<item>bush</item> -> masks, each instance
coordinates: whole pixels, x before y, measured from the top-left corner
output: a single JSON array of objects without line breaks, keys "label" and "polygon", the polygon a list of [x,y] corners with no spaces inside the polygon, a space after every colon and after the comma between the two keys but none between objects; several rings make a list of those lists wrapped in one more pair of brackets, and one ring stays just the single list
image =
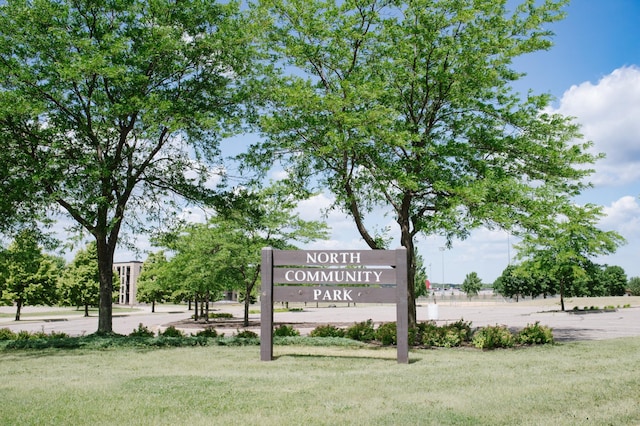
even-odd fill
[{"label": "bush", "polygon": [[202,330],[201,330],[195,334],[196,337],[209,338],[214,338],[218,337],[218,333],[217,332],[214,328],[210,327],[209,327]]},{"label": "bush", "polygon": [[212,312],[214,313],[209,313],[209,318],[218,319],[229,319],[233,318],[233,314],[229,313],[219,312]]},{"label": "bush", "polygon": [[275,328],[273,335],[279,337],[281,337],[300,336],[300,332],[292,327],[293,326],[285,325],[284,324]]},{"label": "bush", "polygon": [[380,341],[382,345],[388,346],[389,345],[393,345],[397,343],[397,326],[395,322],[391,322],[389,323],[385,323],[380,325],[375,332],[375,336],[376,340]]},{"label": "bush", "polygon": [[154,337],[155,335],[156,334],[147,327],[141,323],[139,323],[138,328],[133,330],[129,335],[131,337]]},{"label": "bush", "polygon": [[248,330],[244,330],[240,331],[238,330],[237,334],[234,336],[238,338],[249,339],[254,339],[259,337],[258,334],[252,331]]},{"label": "bush", "polygon": [[173,326],[168,326],[163,332],[159,332],[159,336],[164,337],[184,337],[184,333]]},{"label": "bush", "polygon": [[554,340],[551,328],[544,326],[539,325],[539,322],[532,325],[528,325],[519,332],[517,336],[517,341],[522,344],[534,345],[535,344],[550,344],[554,342]]},{"label": "bush", "polygon": [[345,336],[353,340],[365,342],[369,342],[375,340],[375,332],[372,321],[370,318],[369,320],[354,324],[346,329]]},{"label": "bush", "polygon": [[[438,326],[433,322],[429,322],[419,323],[414,331],[410,330],[410,341],[417,345],[422,345],[436,347],[456,347],[471,341],[472,330],[471,329],[471,323],[460,320],[454,323]],[[412,340],[411,335],[414,335]]]},{"label": "bush", "polygon": [[320,325],[311,331],[309,335],[311,337],[338,337],[340,338],[345,337],[345,330],[331,325]]},{"label": "bush", "polygon": [[478,329],[474,334],[472,340],[473,344],[476,348],[483,349],[509,348],[514,346],[514,337],[513,335],[506,326],[501,326],[498,325],[494,326],[488,326]]},{"label": "bush", "polygon": [[17,334],[11,330],[7,328],[3,328],[1,329],[0,330],[0,341],[3,340],[16,340],[17,338]]}]

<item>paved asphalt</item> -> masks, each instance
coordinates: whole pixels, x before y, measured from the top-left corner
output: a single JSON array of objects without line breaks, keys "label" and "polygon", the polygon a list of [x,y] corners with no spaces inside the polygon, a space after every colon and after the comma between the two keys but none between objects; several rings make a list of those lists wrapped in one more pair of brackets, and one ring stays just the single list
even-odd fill
[{"label": "paved asphalt", "polygon": [[[529,302],[524,303],[445,301],[436,304],[422,303],[417,306],[418,321],[435,320],[440,324],[462,320],[470,322],[473,327],[488,325],[504,325],[516,329],[538,322],[553,329],[554,336],[558,341],[575,340],[596,340],[630,336],[640,336],[640,298],[620,298],[620,308],[610,312],[576,313],[570,310],[565,312],[559,311],[557,304]],[[319,307],[307,306],[300,312],[274,312],[274,323],[297,324],[302,334],[306,334],[317,323],[330,323],[346,325],[370,319],[377,323],[395,321],[396,315],[395,305],[371,305]],[[23,320],[17,322],[11,317],[0,317],[0,328],[18,330],[53,332],[64,332],[73,336],[91,334],[97,330],[97,315],[85,319],[80,312],[62,315],[51,315],[56,308],[42,307],[25,307]],[[193,314],[185,306],[159,306],[153,314],[148,306],[138,306],[135,312],[113,315],[113,329],[115,333],[128,334],[142,324],[155,331],[175,323],[178,328]],[[219,303],[212,308],[217,312],[229,312],[237,319],[242,319],[243,307],[237,304]],[[259,332],[260,314],[250,313],[251,330]],[[4,314],[15,312],[13,307],[0,307],[0,312]],[[236,331],[236,326],[222,330],[229,335]],[[631,307],[621,307],[630,302]],[[197,330],[190,326],[189,331]]]}]

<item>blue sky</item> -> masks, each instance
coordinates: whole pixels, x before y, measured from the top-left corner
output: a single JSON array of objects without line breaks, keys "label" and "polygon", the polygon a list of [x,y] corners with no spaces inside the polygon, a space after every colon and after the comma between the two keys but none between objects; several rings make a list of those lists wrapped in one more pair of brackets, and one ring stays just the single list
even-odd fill
[{"label": "blue sky", "polygon": [[[566,8],[567,18],[549,27],[555,33],[554,46],[549,50],[519,58],[514,67],[528,74],[514,86],[523,93],[530,89],[537,93],[550,93],[556,98],[552,106],[555,111],[575,117],[581,125],[585,139],[592,140],[596,151],[605,153],[608,157],[596,165],[596,173],[591,177],[595,187],[586,191],[576,201],[580,203],[593,203],[603,206],[606,215],[599,224],[602,229],[618,231],[629,242],[613,255],[595,260],[599,263],[622,266],[629,277],[640,276],[640,152],[640,0],[575,0]],[[502,272],[516,252],[512,245],[518,241],[505,232],[479,229],[464,241],[455,241],[451,249],[441,250],[445,243],[440,237],[422,237],[417,244],[432,282],[461,283],[467,273],[476,272],[484,282],[493,282]],[[331,212],[326,219],[333,231],[331,239],[305,246],[309,249],[367,249],[357,233],[352,220],[337,212]],[[322,194],[300,204],[299,211],[304,220],[325,219],[319,213],[331,203],[330,194]],[[137,255],[121,250],[116,255],[116,260],[144,259],[146,255]],[[246,143],[247,136],[224,143],[223,148]],[[377,228],[394,225],[392,217],[381,218]],[[202,214],[198,212],[185,213],[192,221],[203,220]],[[149,249],[145,237],[137,240],[138,249]]]}]

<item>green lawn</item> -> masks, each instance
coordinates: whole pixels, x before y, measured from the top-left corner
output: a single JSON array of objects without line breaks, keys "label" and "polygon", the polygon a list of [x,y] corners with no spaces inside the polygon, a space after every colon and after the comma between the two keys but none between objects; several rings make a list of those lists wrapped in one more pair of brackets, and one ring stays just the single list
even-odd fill
[{"label": "green lawn", "polygon": [[136,349],[17,351],[0,351],[0,425],[11,425],[302,425],[640,425],[640,372],[639,368],[640,338],[624,338],[604,341],[578,342],[511,350],[441,349],[410,351],[410,365],[396,363],[396,349],[289,346],[275,346],[275,361],[260,362],[259,347],[204,347],[157,349]]}]

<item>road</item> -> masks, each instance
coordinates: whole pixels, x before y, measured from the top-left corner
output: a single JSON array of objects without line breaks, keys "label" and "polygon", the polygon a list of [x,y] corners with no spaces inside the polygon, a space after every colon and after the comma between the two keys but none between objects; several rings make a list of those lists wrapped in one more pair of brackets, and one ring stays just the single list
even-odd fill
[{"label": "road", "polygon": [[[574,313],[569,304],[568,311],[561,312],[553,301],[531,301],[524,303],[504,303],[442,302],[435,304],[424,302],[417,306],[417,321],[435,320],[440,324],[462,320],[469,322],[475,327],[490,325],[504,325],[516,329],[538,322],[553,329],[555,340],[595,340],[629,336],[640,336],[640,298],[623,297],[612,301],[608,299],[600,307],[610,304],[619,308],[610,312]],[[306,306],[300,311],[274,312],[274,323],[298,324],[302,334],[307,334],[317,323],[331,323],[345,326],[370,319],[377,323],[396,321],[396,305],[384,304],[324,307]],[[8,328],[15,331],[19,330],[53,332],[64,332],[72,336],[91,334],[97,330],[98,318],[94,316],[86,318],[76,311],[63,315],[51,314],[57,308],[39,307],[26,307],[22,312],[31,314],[18,323],[11,317],[0,318],[0,328]],[[184,322],[194,313],[185,306],[158,306],[154,314],[148,306],[137,306],[134,312],[113,315],[113,331],[120,334],[129,334],[141,324],[156,332],[169,325]],[[238,304],[220,303],[213,306],[214,311],[231,313],[236,319],[243,318],[243,307]],[[255,324],[250,329],[259,333],[260,313],[250,313],[250,321]],[[0,313],[13,313],[13,307],[0,307]],[[236,328],[220,330],[228,335],[234,334]],[[188,328],[189,333],[198,329]],[[259,304],[252,309],[259,310]]]}]

